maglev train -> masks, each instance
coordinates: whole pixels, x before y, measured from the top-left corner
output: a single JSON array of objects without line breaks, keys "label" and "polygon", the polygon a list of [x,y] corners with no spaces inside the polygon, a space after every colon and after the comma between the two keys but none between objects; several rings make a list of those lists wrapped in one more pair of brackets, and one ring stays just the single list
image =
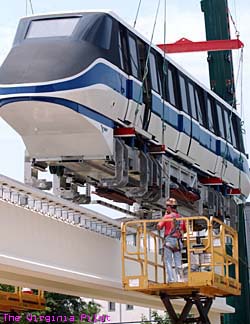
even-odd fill
[{"label": "maglev train", "polygon": [[[151,143],[165,145],[166,155],[194,170],[200,176],[219,179],[230,188],[238,189],[243,196],[247,197],[250,190],[249,169],[242,137],[242,122],[236,111],[213,92],[197,81],[161,51],[113,13],[106,11],[90,11],[84,12],[49,14],[21,18],[12,48],[0,69],[0,116],[8,122],[21,136],[26,146],[29,157],[33,160],[44,161],[52,165],[67,158],[91,161],[106,160],[114,155],[114,133],[119,128],[134,128],[137,141],[129,145],[143,151]],[[101,179],[101,166],[97,172],[92,171],[91,179]]]}]

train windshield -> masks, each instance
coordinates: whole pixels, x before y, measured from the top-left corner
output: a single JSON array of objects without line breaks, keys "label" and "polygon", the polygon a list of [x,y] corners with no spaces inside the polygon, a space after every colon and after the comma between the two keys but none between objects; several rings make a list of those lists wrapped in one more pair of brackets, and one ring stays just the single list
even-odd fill
[{"label": "train windshield", "polygon": [[98,47],[106,50],[110,49],[112,30],[112,19],[108,15],[101,13],[85,13],[78,17],[63,17],[47,18],[35,20],[31,21],[25,36],[25,39],[42,38],[70,37],[75,31],[76,24],[78,24],[77,31],[75,35],[77,38],[88,42]]},{"label": "train windshield", "polygon": [[107,50],[110,48],[112,31],[112,20],[108,15],[98,14],[93,14],[90,16],[85,17],[84,21],[82,25],[83,34],[82,35],[82,39],[96,46]]},{"label": "train windshield", "polygon": [[52,37],[65,36],[69,36],[73,33],[74,29],[80,18],[81,17],[71,17],[69,18],[64,18],[50,19],[38,20],[32,21],[29,27],[28,31],[26,35],[26,38],[35,38]]}]

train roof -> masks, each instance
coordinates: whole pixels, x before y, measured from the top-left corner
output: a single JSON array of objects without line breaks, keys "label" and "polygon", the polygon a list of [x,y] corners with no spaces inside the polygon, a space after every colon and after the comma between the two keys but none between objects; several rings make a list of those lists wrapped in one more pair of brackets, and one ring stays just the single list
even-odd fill
[{"label": "train roof", "polygon": [[[150,41],[128,23],[110,9],[89,9],[87,10],[66,11],[58,12],[53,12],[33,15],[27,16],[22,17],[21,19],[34,18],[47,18],[55,16],[59,16],[80,15],[86,13],[104,13],[109,15],[122,24],[128,29],[148,44],[150,44]],[[228,109],[239,115],[236,109],[235,109],[230,105],[214,92],[201,82],[188,72],[187,70],[177,63],[167,54],[156,45],[151,43],[151,47],[161,54],[163,56],[167,56],[168,61],[181,71],[196,83],[204,89],[225,106],[226,105]]]}]

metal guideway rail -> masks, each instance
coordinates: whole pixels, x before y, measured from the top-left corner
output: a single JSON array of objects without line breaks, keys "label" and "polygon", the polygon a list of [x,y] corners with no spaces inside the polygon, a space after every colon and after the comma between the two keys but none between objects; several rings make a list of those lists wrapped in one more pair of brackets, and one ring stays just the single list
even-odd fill
[{"label": "metal guideway rail", "polygon": [[[182,251],[183,257],[182,269],[184,274],[183,279],[178,281],[177,276],[175,282],[168,283],[162,252],[164,244],[164,239],[155,226],[160,220],[144,220],[130,221],[122,224],[122,267],[123,285],[126,290],[130,290],[139,291],[148,294],[161,296],[160,297],[173,323],[210,323],[208,316],[209,310],[215,297],[223,297],[233,295],[240,295],[241,289],[241,285],[239,281],[238,258],[238,236],[236,231],[219,220],[213,217],[209,219],[202,216],[195,216],[193,217],[181,218],[186,224],[187,231],[184,235],[183,241],[184,247]],[[171,299],[184,298],[186,303],[180,316],[177,315],[171,303]],[[199,314],[198,318],[187,318],[194,304]],[[230,251],[226,248],[229,243],[232,247]],[[131,228],[134,228],[135,234],[131,233]],[[172,219],[167,219],[166,222],[172,221]]]}]

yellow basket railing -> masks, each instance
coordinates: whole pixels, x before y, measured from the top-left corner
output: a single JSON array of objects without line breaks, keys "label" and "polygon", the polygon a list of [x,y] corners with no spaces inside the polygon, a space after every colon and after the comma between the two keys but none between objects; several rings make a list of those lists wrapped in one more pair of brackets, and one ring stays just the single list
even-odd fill
[{"label": "yellow basket railing", "polygon": [[44,310],[45,308],[45,302],[44,293],[41,289],[35,292],[30,290],[30,292],[26,292],[20,287],[15,287],[15,291],[13,292],[0,291],[0,311],[3,312],[15,312],[19,313],[19,312],[27,310],[27,311],[36,310]]},{"label": "yellow basket railing", "polygon": [[[143,291],[150,293],[168,289],[170,290],[181,286],[182,289],[195,290],[208,295],[216,295],[220,296],[240,294],[240,289],[238,263],[238,236],[235,230],[214,217],[209,218],[201,216],[181,218],[181,220],[185,222],[187,230],[183,237],[184,247],[183,253],[186,259],[183,263],[183,269],[185,273],[184,282],[179,282],[168,284],[163,255],[164,245],[164,237],[156,228],[157,223],[163,220],[140,220],[130,221],[122,224],[122,276],[125,289]],[[171,222],[173,219],[167,219],[163,222]]]}]

